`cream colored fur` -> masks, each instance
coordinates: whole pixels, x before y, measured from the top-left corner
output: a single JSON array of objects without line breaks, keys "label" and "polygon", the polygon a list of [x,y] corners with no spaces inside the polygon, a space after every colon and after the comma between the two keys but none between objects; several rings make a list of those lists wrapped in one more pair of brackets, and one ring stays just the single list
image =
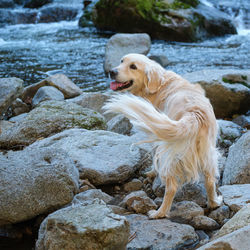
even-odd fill
[{"label": "cream colored fur", "polygon": [[[149,218],[157,218],[166,217],[171,207],[172,201],[179,185],[187,182],[199,180],[200,174],[204,174],[208,198],[208,205],[213,208],[219,206],[222,201],[222,197],[218,197],[216,193],[215,186],[216,176],[218,175],[217,164],[218,153],[215,146],[217,131],[217,125],[213,109],[209,101],[205,96],[203,89],[198,85],[191,84],[180,76],[171,71],[167,71],[158,64],[142,55],[136,54],[128,54],[122,60],[122,62],[116,69],[118,73],[115,80],[119,82],[125,82],[133,80],[133,85],[125,90],[131,93],[119,94],[111,98],[104,108],[109,112],[118,112],[122,113],[129,118],[134,125],[143,130],[149,135],[149,141],[154,142],[155,149],[154,162],[154,169],[159,175],[166,187],[163,202],[161,206],[157,211],[153,210],[149,211]],[[130,69],[131,64],[135,65],[137,69]]]}]

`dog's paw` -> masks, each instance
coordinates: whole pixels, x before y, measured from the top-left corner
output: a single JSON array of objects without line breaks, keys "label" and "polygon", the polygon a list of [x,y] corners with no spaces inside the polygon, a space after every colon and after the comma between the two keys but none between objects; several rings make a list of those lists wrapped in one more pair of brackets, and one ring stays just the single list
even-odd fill
[{"label": "dog's paw", "polygon": [[208,206],[213,209],[217,208],[221,206],[223,202],[223,196],[217,196],[214,200],[209,203]]},{"label": "dog's paw", "polygon": [[157,219],[166,217],[166,214],[161,212],[162,211],[156,210],[150,210],[149,212],[148,210],[148,215],[149,219]]}]

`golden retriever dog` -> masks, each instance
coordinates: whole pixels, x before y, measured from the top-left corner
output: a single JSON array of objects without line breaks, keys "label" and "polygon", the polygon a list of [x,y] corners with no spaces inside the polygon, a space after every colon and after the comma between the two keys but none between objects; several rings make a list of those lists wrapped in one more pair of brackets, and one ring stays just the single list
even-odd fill
[{"label": "golden retriever dog", "polygon": [[158,64],[143,55],[137,54],[128,54],[121,59],[120,65],[110,71],[111,78],[115,80],[109,85],[114,91],[129,92],[129,93],[115,95],[105,104],[104,109],[108,112],[120,112],[130,119],[133,124],[147,133],[149,137],[149,142],[154,142],[155,150],[153,162],[155,168],[147,174],[152,177],[156,173],[160,176],[161,180],[165,185],[165,192],[162,204],[158,210],[152,210],[148,212],[149,218],[154,219],[166,217],[171,208],[172,202],[178,187],[182,184],[193,181],[198,181],[201,173],[204,176],[208,199],[208,207],[215,208],[221,205],[222,200],[222,196],[217,196],[215,182],[218,175],[217,164],[218,153],[216,149],[216,145],[217,125],[215,116],[209,100],[205,96],[204,90],[198,85],[192,84],[175,73],[171,71],[167,71]]}]

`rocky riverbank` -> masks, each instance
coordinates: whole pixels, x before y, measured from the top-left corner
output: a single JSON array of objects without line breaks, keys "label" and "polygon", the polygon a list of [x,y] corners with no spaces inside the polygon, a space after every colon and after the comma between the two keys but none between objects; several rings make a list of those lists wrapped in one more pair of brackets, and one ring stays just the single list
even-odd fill
[{"label": "rocky riverbank", "polygon": [[[36,249],[182,249],[213,249],[217,246],[230,246],[236,249],[247,249],[249,240],[250,186],[250,143],[249,120],[250,72],[246,70],[204,70],[183,75],[190,81],[202,85],[211,101],[218,119],[219,131],[217,144],[221,152],[220,163],[220,179],[218,183],[218,190],[224,197],[223,205],[212,212],[206,208],[206,192],[202,182],[184,185],[177,193],[169,218],[158,220],[148,220],[147,211],[157,208],[161,203],[164,189],[157,177],[154,181],[143,175],[152,165],[151,145],[146,144],[134,145],[146,137],[130,124],[129,120],[120,115],[103,115],[102,106],[112,93],[83,92],[64,74],[56,74],[26,87],[20,78],[0,78],[0,159],[0,215],[1,249],[14,249],[17,243],[21,249],[30,249],[36,245]],[[146,34],[119,34],[108,40],[105,59],[106,68],[115,63],[120,54],[119,44],[123,47],[123,54],[131,51],[147,54],[150,49],[150,37]],[[145,44],[136,48],[128,44],[134,44],[138,36]],[[123,40],[126,35],[126,45],[119,43]],[[162,58],[154,57],[162,64]]]}]

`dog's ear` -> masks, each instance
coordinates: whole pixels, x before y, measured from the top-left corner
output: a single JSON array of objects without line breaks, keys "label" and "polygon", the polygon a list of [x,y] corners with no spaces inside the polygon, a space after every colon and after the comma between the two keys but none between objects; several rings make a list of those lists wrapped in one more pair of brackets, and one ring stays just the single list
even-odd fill
[{"label": "dog's ear", "polygon": [[152,94],[156,93],[164,82],[164,78],[161,71],[158,67],[154,66],[150,66],[150,67],[145,68],[145,77],[144,82],[146,89],[147,92],[151,94]]}]

